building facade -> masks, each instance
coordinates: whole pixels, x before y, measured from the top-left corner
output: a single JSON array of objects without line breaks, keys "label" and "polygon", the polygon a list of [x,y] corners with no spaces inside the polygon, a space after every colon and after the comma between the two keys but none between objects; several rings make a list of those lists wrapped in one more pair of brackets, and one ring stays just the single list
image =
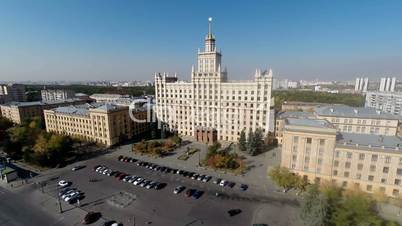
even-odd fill
[{"label": "building facade", "polygon": [[21,102],[26,101],[25,88],[25,86],[21,84],[0,84],[0,104],[1,104],[14,101],[19,102]]},{"label": "building facade", "polygon": [[54,90],[48,89],[43,89],[45,90],[41,90],[41,95],[42,101],[54,101],[70,99],[75,98],[75,92],[71,90],[67,90],[55,89]]},{"label": "building facade", "polygon": [[[156,108],[157,117],[170,131],[176,131],[182,135],[192,136],[198,139],[198,137],[206,137],[206,140],[201,141],[208,143],[214,143],[215,139],[223,141],[237,141],[242,130],[248,131],[260,128],[266,135],[269,131],[271,98],[272,76],[271,70],[261,72],[257,70],[253,81],[228,81],[226,69],[222,69],[221,61],[222,56],[215,46],[215,39],[210,28],[205,40],[205,47],[203,51],[198,50],[198,60],[196,68],[192,67],[191,78],[191,82],[179,81],[176,76],[170,76],[166,74],[155,74],[155,86]],[[216,136],[212,135],[216,132]]]},{"label": "building facade", "polygon": [[398,137],[377,135],[345,133],[337,132],[331,123],[325,120],[301,119],[290,119],[286,121],[283,141],[281,161],[281,166],[287,168],[312,182],[330,182],[346,188],[358,188],[369,193],[379,191],[384,193],[389,196],[398,197],[402,190],[402,140]]},{"label": "building facade", "polygon": [[[44,111],[44,115],[47,131],[79,138],[84,140],[91,141],[108,146],[116,144],[126,139],[130,139],[137,135],[147,132],[150,128],[148,122],[138,122],[134,121],[130,118],[129,109],[128,107],[115,105],[106,103],[94,103],[83,105],[60,107]],[[140,108],[131,110],[136,119],[143,120],[147,120],[147,110],[143,108]]]},{"label": "building facade", "polygon": [[70,100],[43,102],[44,101],[28,102],[12,102],[5,104],[0,105],[1,116],[7,118],[13,122],[13,123],[20,124],[26,120],[33,117],[43,117],[43,110],[53,108],[60,106],[64,106],[78,104],[82,104],[86,102],[84,100],[74,99],[68,99]]},{"label": "building facade", "polygon": [[398,92],[367,92],[366,95],[365,106],[367,107],[371,107],[382,111],[388,113],[396,115],[402,115],[402,110],[401,112],[402,104],[402,93]]},{"label": "building facade", "polygon": [[373,134],[389,136],[394,136],[398,134],[399,130],[400,120],[402,120],[402,117],[382,112],[382,111],[371,108],[353,107],[341,105],[328,105],[330,106],[316,107],[316,108],[314,113],[318,119],[324,119],[328,121],[333,124],[338,131],[350,133]]}]

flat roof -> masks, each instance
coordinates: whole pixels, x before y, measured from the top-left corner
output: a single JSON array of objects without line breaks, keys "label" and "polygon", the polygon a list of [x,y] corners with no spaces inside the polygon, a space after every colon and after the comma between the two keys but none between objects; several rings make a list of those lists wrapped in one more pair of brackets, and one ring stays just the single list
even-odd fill
[{"label": "flat roof", "polygon": [[60,100],[50,101],[41,101],[23,102],[11,102],[4,104],[0,105],[3,106],[10,106],[23,107],[30,106],[47,105],[63,103],[73,103],[77,101],[83,101],[77,98],[73,98],[73,99]]},{"label": "flat roof", "polygon": [[343,105],[332,105],[328,106],[320,106],[315,108],[315,112],[317,115],[324,116],[344,117],[349,118],[362,118],[381,119],[398,120],[402,120],[402,117],[383,112],[374,108],[354,107],[347,106]]},{"label": "flat roof", "polygon": [[284,119],[285,118],[309,118],[314,117],[314,114],[310,113],[312,112],[295,111],[284,111],[286,112],[281,112],[278,114],[278,118]]},{"label": "flat roof", "polygon": [[402,140],[400,137],[396,136],[388,136],[369,134],[342,133],[338,131],[336,140],[338,144],[340,144],[359,145],[375,147],[393,148],[391,149],[393,149],[401,147],[402,149]]},{"label": "flat roof", "polygon": [[297,118],[288,118],[287,120],[286,118],[287,125],[302,126],[320,128],[333,128],[332,124],[325,120],[314,119],[310,119],[304,118],[305,119]]}]

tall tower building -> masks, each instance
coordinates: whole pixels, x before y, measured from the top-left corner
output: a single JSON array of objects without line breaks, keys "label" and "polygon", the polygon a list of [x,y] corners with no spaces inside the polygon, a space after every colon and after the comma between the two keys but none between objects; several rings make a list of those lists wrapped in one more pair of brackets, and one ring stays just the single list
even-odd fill
[{"label": "tall tower building", "polygon": [[166,73],[162,73],[155,74],[155,83],[156,111],[158,119],[168,129],[185,136],[192,136],[197,140],[206,143],[211,144],[216,141],[237,141],[240,135],[241,131],[249,132],[261,129],[264,134],[268,134],[270,127],[271,87],[272,89],[272,70],[263,70],[257,69],[254,75],[254,80],[250,81],[229,81],[227,77],[227,73],[226,69],[222,69],[222,56],[216,47],[216,39],[212,32],[212,18],[209,18],[209,23],[208,32],[204,40],[204,49],[198,51],[197,66],[191,68],[191,82],[179,81],[176,76],[170,76]]}]

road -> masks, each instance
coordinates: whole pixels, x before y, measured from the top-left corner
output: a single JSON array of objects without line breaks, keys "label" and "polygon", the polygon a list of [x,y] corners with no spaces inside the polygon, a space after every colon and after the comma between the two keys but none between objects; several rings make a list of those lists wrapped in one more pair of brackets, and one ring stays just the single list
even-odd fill
[{"label": "road", "polygon": [[36,226],[44,225],[49,226],[54,224],[52,222],[56,223],[58,219],[55,219],[49,215],[45,212],[41,210],[33,203],[27,202],[24,195],[20,194],[21,193],[16,194],[5,189],[0,187],[0,225],[15,226],[25,226],[29,225]]}]

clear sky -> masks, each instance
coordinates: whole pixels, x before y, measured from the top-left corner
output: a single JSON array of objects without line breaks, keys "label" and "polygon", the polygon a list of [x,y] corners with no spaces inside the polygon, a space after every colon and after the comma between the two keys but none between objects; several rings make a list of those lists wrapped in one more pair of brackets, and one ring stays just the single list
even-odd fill
[{"label": "clear sky", "polygon": [[353,79],[361,74],[375,79],[383,75],[391,75],[402,79],[402,0],[338,0],[334,1],[326,0],[319,1],[309,0],[246,1],[190,0],[146,0],[142,1],[126,0],[0,0],[0,80],[153,80],[153,72],[177,72],[181,78],[188,79],[192,64],[196,63],[196,51],[203,46],[203,40],[207,31],[207,17],[213,17],[213,31],[217,40],[217,46],[223,51],[223,64],[227,66],[230,79],[251,79],[256,67],[264,68],[271,67],[276,76],[294,79],[314,79],[332,80]]}]

